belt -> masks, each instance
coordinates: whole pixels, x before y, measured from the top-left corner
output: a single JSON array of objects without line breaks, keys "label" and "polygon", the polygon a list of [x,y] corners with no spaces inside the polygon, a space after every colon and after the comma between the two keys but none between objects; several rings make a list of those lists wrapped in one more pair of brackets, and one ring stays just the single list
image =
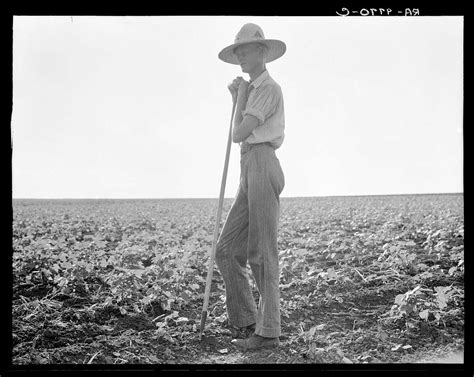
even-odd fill
[{"label": "belt", "polygon": [[253,148],[257,146],[265,145],[269,146],[273,148],[273,145],[269,142],[257,143],[251,144],[244,142],[241,145],[241,154],[244,154],[251,150]]}]

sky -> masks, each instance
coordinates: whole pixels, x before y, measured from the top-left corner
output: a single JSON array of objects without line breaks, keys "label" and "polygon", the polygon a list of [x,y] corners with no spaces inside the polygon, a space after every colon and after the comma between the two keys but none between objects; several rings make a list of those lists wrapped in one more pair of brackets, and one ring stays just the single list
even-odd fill
[{"label": "sky", "polygon": [[[243,24],[250,22],[261,25],[266,38],[283,40],[288,48],[284,56],[266,65],[268,72],[282,88],[285,110],[285,140],[276,153],[285,175],[285,186],[281,197],[437,193],[463,192],[463,17],[446,16],[426,17],[338,17],[134,16],[15,16],[13,26],[12,193],[12,198],[218,198],[220,190],[232,105],[227,86],[236,76],[248,77],[238,66],[225,63],[217,58],[218,51],[231,44]],[[231,150],[225,197],[234,197],[238,189],[240,170],[239,145],[234,143]]]}]

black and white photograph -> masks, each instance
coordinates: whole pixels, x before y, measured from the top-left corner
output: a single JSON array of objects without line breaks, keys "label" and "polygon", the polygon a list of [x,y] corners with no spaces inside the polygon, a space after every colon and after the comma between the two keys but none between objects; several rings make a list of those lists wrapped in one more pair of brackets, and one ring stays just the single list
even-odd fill
[{"label": "black and white photograph", "polygon": [[360,366],[465,364],[463,123],[464,105],[464,16],[424,16],[418,8],[339,9],[333,16],[155,15],[13,15],[11,145],[12,201],[11,362],[13,367],[54,366],[216,366],[294,365],[304,367],[356,368]]}]

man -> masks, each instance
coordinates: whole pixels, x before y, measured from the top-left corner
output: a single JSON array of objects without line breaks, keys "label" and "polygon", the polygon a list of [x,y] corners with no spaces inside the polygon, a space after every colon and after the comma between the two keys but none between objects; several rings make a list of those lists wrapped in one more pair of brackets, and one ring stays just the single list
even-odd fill
[{"label": "man", "polygon": [[[280,147],[284,138],[284,109],[281,88],[270,76],[265,64],[282,56],[286,50],[286,45],[282,41],[265,39],[262,29],[257,25],[249,23],[244,25],[235,38],[235,43],[223,49],[218,56],[224,62],[240,65],[243,72],[249,75],[250,83],[238,76],[228,87],[236,104],[232,135],[233,142],[241,144],[241,169],[239,189],[226,220],[216,248],[216,262],[225,282],[227,315],[231,326],[255,331],[248,339],[234,339],[232,343],[245,350],[267,348],[278,346],[281,333],[279,298],[279,268],[277,238],[280,206],[279,197],[285,185],[284,175],[274,150]],[[251,268],[260,296],[258,308],[255,303],[246,272],[247,260]]]}]

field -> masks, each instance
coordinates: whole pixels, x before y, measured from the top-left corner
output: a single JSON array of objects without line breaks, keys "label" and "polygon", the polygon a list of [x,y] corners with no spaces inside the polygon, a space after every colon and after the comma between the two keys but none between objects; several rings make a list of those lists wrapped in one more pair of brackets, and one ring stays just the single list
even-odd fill
[{"label": "field", "polygon": [[[224,284],[215,267],[204,340],[199,342],[199,328],[209,251],[212,241],[217,199],[147,200],[13,200],[13,293],[12,312],[13,364],[106,364],[289,363],[399,363],[432,362],[441,357],[449,357],[457,363],[464,347],[464,206],[462,194],[358,197],[282,198],[279,239],[282,327],[281,348],[243,353],[231,346],[232,330],[226,324]],[[222,224],[231,204],[231,199],[225,199]],[[256,301],[258,293],[252,282]]]}]

